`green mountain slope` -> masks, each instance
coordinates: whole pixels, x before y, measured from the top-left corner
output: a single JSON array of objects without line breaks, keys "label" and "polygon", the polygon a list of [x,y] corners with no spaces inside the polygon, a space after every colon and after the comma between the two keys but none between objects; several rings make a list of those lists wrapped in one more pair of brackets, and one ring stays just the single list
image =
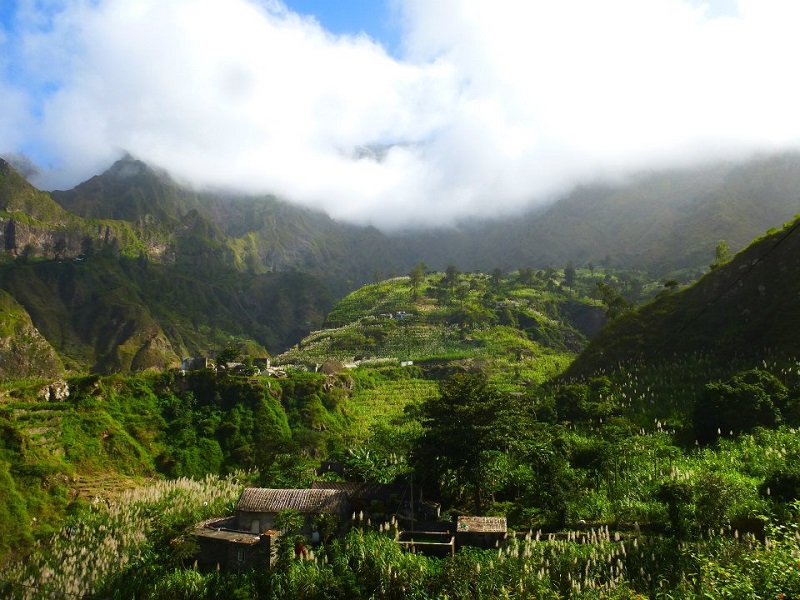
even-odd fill
[{"label": "green mountain slope", "polygon": [[[470,550],[442,560],[401,551],[391,534],[368,531],[377,524],[361,521],[347,542],[313,550],[329,560],[296,562],[288,556],[266,575],[177,568],[192,563],[179,532],[212,515],[203,511],[208,491],[180,521],[169,515],[168,505],[186,506],[175,493],[125,522],[153,524],[146,552],[123,565],[112,561],[110,584],[92,589],[100,596],[125,588],[140,597],[165,580],[176,593],[192,596],[201,584],[228,594],[285,593],[287,580],[298,590],[319,589],[346,597],[372,597],[377,573],[386,573],[382,589],[428,597],[526,592],[530,597],[661,597],[740,596],[787,597],[800,587],[797,571],[798,539],[800,384],[798,353],[800,219],[764,236],[682,292],[668,285],[658,299],[602,328],[564,376],[552,381],[602,323],[602,313],[618,307],[604,291],[653,288],[651,284],[611,270],[521,270],[511,274],[418,273],[360,287],[338,302],[319,329],[276,359],[287,371],[252,377],[212,371],[70,378],[44,403],[41,383],[0,386],[0,476],[5,494],[0,495],[0,558],[31,549],[32,538],[47,539],[72,514],[78,530],[107,531],[108,546],[127,535],[117,512],[84,505],[87,497],[112,497],[133,476],[195,477],[247,467],[261,486],[308,487],[323,459],[340,459],[347,478],[410,483],[420,498],[442,502],[443,513],[505,515],[512,530],[508,549]],[[206,322],[225,335],[238,323],[251,334],[275,312],[281,323],[298,323],[318,305],[307,276],[299,273],[203,278],[163,265],[100,253],[83,261],[51,261],[6,265],[0,281],[19,288],[17,305],[0,295],[0,309],[43,321],[68,344],[84,342],[79,335],[92,321],[56,323],[59,314],[117,312],[103,322],[173,323],[162,335],[171,345],[203,331]],[[61,570],[57,543],[39,545],[3,576],[13,585],[54,589],[86,566]],[[64,556],[81,556],[86,539],[66,528],[54,538],[71,546]],[[696,439],[698,406],[724,409],[699,413],[710,435]],[[197,237],[220,234],[199,222]],[[91,296],[103,284],[109,298]],[[289,369],[289,365],[318,368],[318,372]]]},{"label": "green mountain slope", "polygon": [[47,193],[36,190],[8,163],[0,158],[0,211],[9,214],[16,214],[37,221],[47,221],[54,224],[62,224],[70,220],[70,216],[60,205],[53,201]]},{"label": "green mountain slope", "polygon": [[[559,283],[562,273],[529,277],[514,272],[508,277],[454,273],[425,275],[414,288],[409,277],[399,277],[364,286],[341,299],[326,317],[326,327],[310,334],[294,347],[276,358],[277,364],[319,366],[355,363],[376,366],[394,366],[410,362],[434,379],[465,369],[480,368],[506,389],[518,390],[534,382],[538,383],[560,372],[606,320],[599,302]],[[595,280],[586,272],[585,281]]]},{"label": "green mountain slope", "polygon": [[189,189],[165,185],[170,179],[166,172],[156,170],[128,156],[116,162],[102,175],[94,176],[70,191],[56,191],[51,194],[56,202],[72,213],[85,218],[111,219],[135,222],[148,215],[167,224],[177,224],[183,215],[199,206],[198,196]]},{"label": "green mountain slope", "polygon": [[123,372],[177,366],[183,356],[212,354],[234,340],[253,340],[273,353],[298,340],[314,323],[320,323],[329,302],[327,292],[314,278],[297,273],[250,275],[231,275],[209,281],[187,275],[172,267],[151,264],[146,261],[96,256],[79,261],[50,261],[0,266],[0,285],[26,309],[37,328],[73,369],[103,372]]},{"label": "green mountain slope", "polygon": [[322,213],[294,206],[270,196],[245,196],[222,192],[196,191],[175,181],[167,174],[128,156],[118,161],[107,171],[68,191],[53,192],[53,198],[71,212],[86,218],[117,219],[136,224],[148,247],[148,255],[152,260],[207,274],[227,270],[260,273],[299,269],[319,277],[336,293],[344,294],[350,282],[357,284],[370,280],[376,270],[389,270],[404,266],[395,256],[387,239],[376,230],[339,224]]},{"label": "green mountain slope", "polygon": [[[87,219],[73,214],[30,185],[5,162],[0,162],[0,285],[6,309],[0,315],[0,342],[5,356],[3,377],[48,376],[62,369],[59,359],[70,369],[79,371],[122,372],[176,366],[182,356],[211,354],[234,340],[251,341],[276,353],[298,340],[321,320],[330,302],[329,293],[316,277],[291,270],[247,267],[247,251],[258,252],[241,240],[229,238],[223,230],[226,224],[206,210],[191,193],[162,185],[164,176],[131,161],[118,163],[108,176],[87,182],[87,196],[96,202]],[[125,181],[136,178],[138,187],[130,187]],[[119,200],[107,202],[109,189]],[[108,181],[117,181],[117,187],[103,188]],[[118,219],[137,216],[137,222]]]},{"label": "green mountain slope", "polygon": [[[800,205],[800,154],[788,153],[754,158],[748,161],[639,174],[619,183],[582,186],[546,207],[520,216],[464,222],[454,228],[383,234],[374,229],[336,223],[321,213],[294,206],[270,196],[251,197],[219,192],[197,192],[171,179],[166,173],[127,156],[104,173],[68,191],[52,193],[61,205],[83,217],[123,220],[136,226],[154,260],[181,262],[200,268],[206,261],[194,261],[196,245],[217,247],[219,267],[259,272],[297,268],[321,277],[337,296],[382,274],[404,273],[421,261],[440,271],[452,263],[461,269],[488,272],[497,267],[509,271],[522,267],[564,266],[571,260],[580,265],[605,263],[624,268],[648,269],[662,274],[682,269],[701,269],[711,261],[716,243],[723,238],[736,251],[755,237],[794,216]],[[203,236],[197,228],[209,230]]]},{"label": "green mountain slope", "polygon": [[770,351],[787,356],[800,353],[800,338],[797,334],[797,325],[800,321],[800,304],[796,301],[800,293],[800,220],[794,220],[779,231],[774,230],[751,244],[728,263],[713,270],[694,285],[678,293],[661,297],[640,309],[613,322],[596,336],[570,369],[570,374],[584,373],[612,367],[616,364],[635,360],[652,361],[658,358],[704,353],[726,360],[736,357],[759,357]]},{"label": "green mountain slope", "polygon": [[0,262],[38,257],[53,258],[73,257],[106,249],[134,256],[146,249],[134,224],[121,221],[105,220],[86,220],[69,213],[52,199],[49,195],[34,188],[6,162],[0,158]]},{"label": "green mountain slope", "polygon": [[[48,195],[33,188],[4,161],[0,167],[0,257],[10,266],[0,282],[30,313],[33,324],[71,365],[110,371],[171,364],[184,352],[203,352],[225,339],[245,337],[278,352],[307,333],[325,309],[324,293],[311,278],[321,281],[336,298],[365,282],[408,270],[420,261],[442,269],[449,264],[472,268],[513,270],[568,262],[639,265],[658,273],[687,268],[696,270],[709,263],[718,240],[725,239],[734,250],[798,210],[796,189],[800,189],[800,156],[788,154],[734,164],[638,176],[624,184],[581,188],[544,211],[514,220],[467,225],[452,231],[387,236],[374,229],[339,224],[318,212],[299,208],[270,197],[244,197],[215,192],[199,192],[180,185],[163,172],[128,157],[73,190]],[[85,257],[103,265],[92,279],[80,274],[83,297],[101,297],[82,313],[62,298],[71,296],[59,282],[83,271],[66,259]],[[305,308],[291,309],[284,298],[291,272],[309,274],[296,294],[314,299]],[[64,260],[64,265],[27,270],[26,260]],[[272,298],[279,306],[266,305],[257,294]],[[179,325],[187,314],[196,315],[189,326]],[[21,273],[48,273],[44,280]],[[112,281],[120,297],[106,292]],[[119,323],[137,333],[121,332]],[[245,311],[243,299],[253,304]]]},{"label": "green mountain slope", "polygon": [[63,371],[62,363],[54,349],[33,325],[27,312],[14,298],[0,289],[0,379],[35,377],[56,377]]}]

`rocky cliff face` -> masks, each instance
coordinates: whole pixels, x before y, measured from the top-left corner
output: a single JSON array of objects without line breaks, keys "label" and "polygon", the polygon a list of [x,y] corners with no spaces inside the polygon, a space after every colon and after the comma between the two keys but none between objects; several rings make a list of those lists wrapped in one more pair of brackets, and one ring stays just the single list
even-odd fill
[{"label": "rocky cliff face", "polygon": [[0,248],[14,258],[33,258],[38,257],[56,259],[73,258],[91,253],[103,247],[116,245],[116,237],[108,226],[85,227],[54,227],[50,224],[34,222],[23,217],[7,216],[0,216]]},{"label": "rocky cliff face", "polygon": [[49,195],[34,188],[6,162],[0,159],[0,252],[5,254],[6,259],[19,259],[38,258],[57,259],[74,258],[104,250],[118,251],[125,247],[135,245],[134,225],[120,222],[88,220],[72,215],[56,203]]}]

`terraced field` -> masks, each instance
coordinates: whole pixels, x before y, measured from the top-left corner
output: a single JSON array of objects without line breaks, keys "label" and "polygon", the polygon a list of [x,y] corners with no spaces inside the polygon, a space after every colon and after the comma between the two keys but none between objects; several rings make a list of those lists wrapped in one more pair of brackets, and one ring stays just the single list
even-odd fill
[{"label": "terraced field", "polygon": [[[47,486],[57,484],[66,490],[66,500],[72,501],[81,498],[91,502],[112,502],[124,492],[152,481],[152,477],[130,476],[123,473],[114,461],[105,464],[102,460],[83,465],[70,462],[70,447],[75,445],[86,446],[76,434],[75,427],[85,415],[81,413],[69,402],[11,400],[8,396],[4,396],[0,405],[0,414],[7,417],[9,425],[5,436],[13,439],[3,440],[6,446],[16,446],[23,463],[15,467],[18,472],[42,477]],[[118,432],[105,430],[95,435],[95,443],[102,445],[105,440]],[[86,434],[85,430],[79,434]]]},{"label": "terraced field", "polygon": [[63,457],[64,451],[60,441],[63,417],[70,409],[68,405],[48,402],[16,402],[7,406],[14,422],[25,440],[27,456],[35,460],[48,460]]},{"label": "terraced field", "polygon": [[370,435],[371,428],[378,424],[391,425],[400,432],[419,427],[418,422],[403,419],[405,407],[412,405],[417,405],[438,394],[438,384],[434,381],[414,379],[395,381],[382,381],[374,388],[356,390],[348,400],[345,409],[352,422],[348,432],[357,442],[366,440]]}]

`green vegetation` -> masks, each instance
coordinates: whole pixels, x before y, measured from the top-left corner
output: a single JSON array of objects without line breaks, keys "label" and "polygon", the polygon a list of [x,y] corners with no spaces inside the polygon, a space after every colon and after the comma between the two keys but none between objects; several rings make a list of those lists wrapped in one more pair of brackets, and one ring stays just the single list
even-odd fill
[{"label": "green vegetation", "polygon": [[[598,319],[608,314],[612,294],[630,304],[661,289],[636,275],[598,269],[570,269],[508,274],[428,273],[370,284],[346,296],[327,317],[329,328],[313,333],[273,362],[286,376],[242,376],[216,371],[67,378],[70,394],[58,402],[38,400],[42,383],[8,386],[3,407],[7,493],[1,513],[10,534],[4,541],[11,581],[22,581],[13,558],[29,553],[33,539],[48,540],[69,515],[83,524],[92,498],[122,498],[137,478],[195,478],[246,470],[258,485],[280,487],[307,486],[322,460],[340,460],[346,477],[368,481],[410,481],[428,498],[440,501],[449,514],[505,515],[511,528],[521,534],[503,550],[463,552],[449,560],[403,554],[390,538],[364,530],[315,550],[316,562],[281,561],[269,574],[203,574],[184,570],[188,548],[167,541],[180,538],[192,519],[143,536],[151,550],[95,579],[91,589],[158,597],[165,594],[142,574],[158,569],[168,591],[209,598],[235,588],[260,598],[289,593],[302,597],[368,597],[374,593],[456,597],[549,595],[594,598],[649,597],[695,598],[705,584],[735,590],[791,592],[796,582],[777,573],[794,550],[791,525],[797,517],[800,409],[800,362],[778,350],[739,355],[723,363],[713,351],[601,366],[586,375],[568,366]],[[609,329],[651,311],[662,312],[696,292],[689,288],[664,294],[642,308],[616,318]],[[217,352],[222,363],[240,359],[243,346],[227,344]],[[114,482],[101,494],[86,485],[93,478]],[[769,583],[752,565],[762,564],[778,583]],[[384,567],[359,562],[362,550]],[[736,259],[714,271],[721,278]],[[56,555],[53,546],[38,559]]]},{"label": "green vegetation", "polygon": [[[5,463],[10,492],[4,500],[6,579],[36,587],[46,568],[24,571],[12,558],[30,553],[32,539],[47,540],[69,514],[78,525],[105,512],[104,503],[87,508],[93,497],[122,499],[133,477],[195,478],[247,469],[254,484],[278,487],[307,486],[322,459],[339,459],[347,477],[368,481],[410,481],[428,498],[439,500],[450,514],[505,515],[517,536],[499,551],[469,550],[446,560],[403,553],[390,536],[362,529],[315,549],[307,562],[286,556],[267,574],[200,573],[186,568],[190,550],[183,535],[199,515],[163,525],[153,521],[131,558],[96,574],[70,575],[100,594],[211,597],[240,593],[253,597],[433,597],[446,594],[452,597],[697,598],[708,588],[723,596],[763,598],[796,593],[794,529],[800,500],[799,441],[800,363],[789,355],[772,351],[740,356],[723,363],[711,352],[613,365],[585,376],[561,373],[585,338],[572,319],[586,311],[605,312],[601,300],[578,295],[603,283],[626,293],[628,275],[576,269],[569,288],[563,272],[424,275],[415,294],[409,278],[397,278],[363,287],[345,298],[327,318],[332,327],[313,334],[275,361],[288,372],[285,378],[242,376],[206,371],[129,376],[68,378],[70,397],[57,403],[33,400],[42,384],[11,385],[5,395]],[[91,478],[114,477],[111,495],[75,486]],[[640,313],[693,292],[665,293]],[[51,542],[31,565],[64,552]],[[239,358],[241,348],[229,345],[219,352],[225,360]],[[463,318],[469,311],[480,312],[480,320]]]},{"label": "green vegetation", "polygon": [[[791,598],[800,595],[800,440],[800,345],[797,341],[800,220],[769,233],[732,258],[725,243],[705,255],[713,268],[693,286],[679,272],[657,281],[646,273],[612,268],[612,257],[582,264],[466,274],[453,264],[437,274],[419,262],[404,276],[378,281],[349,292],[323,319],[328,297],[318,281],[300,272],[267,272],[264,252],[303,253],[279,235],[268,250],[254,229],[276,227],[275,206],[243,205],[221,220],[210,219],[218,200],[161,187],[160,175],[137,171],[159,194],[130,196],[134,212],[163,209],[158,216],[116,229],[116,244],[90,245],[81,260],[69,260],[70,236],[44,259],[32,251],[0,265],[0,349],[5,365],[15,356],[37,364],[52,356],[59,379],[39,379],[40,371],[18,367],[2,372],[0,403],[0,589],[5,597],[49,597],[57,593],[94,597],[289,598]],[[461,514],[506,515],[512,533],[494,550],[465,549],[445,559],[404,552],[394,539],[396,525],[360,522],[342,539],[329,538],[300,560],[289,537],[281,541],[276,567],[266,572],[199,572],[193,568],[190,529],[198,520],[229,513],[242,484],[303,488],[318,478],[337,479],[337,469],[318,474],[323,461],[339,462],[345,480],[407,484],[417,497],[441,503],[445,520]],[[5,170],[0,188],[28,198],[30,215],[18,223],[35,229],[59,210]],[[219,365],[243,361],[245,366],[184,372],[169,368],[190,353],[215,356]],[[121,218],[112,205],[104,214],[86,187],[70,198],[90,218]],[[338,242],[317,240],[304,256],[317,267],[336,261]],[[170,242],[175,262],[150,262],[148,252],[179,230],[182,234]],[[252,360],[290,345],[262,374]],[[121,187],[123,183],[106,178],[92,185]],[[64,228],[84,226],[65,215]],[[161,194],[173,194],[167,211]]]},{"label": "green vegetation", "polygon": [[199,572],[191,568],[191,540],[188,534],[193,524],[218,511],[228,510],[241,487],[235,481],[207,479],[200,483],[182,480],[133,491],[108,508],[103,504],[88,509],[53,541],[48,561],[42,558],[3,573],[7,580],[3,594],[11,598],[46,598],[61,593],[93,597],[189,598],[330,599],[403,598],[557,598],[634,600],[645,598],[684,599],[707,598],[791,598],[800,592],[799,545],[794,532],[800,524],[797,504],[791,507],[784,521],[768,520],[763,541],[748,534],[737,536],[718,532],[690,542],[646,534],[620,534],[596,527],[554,535],[528,531],[512,537],[503,548],[494,550],[465,549],[453,557],[439,559],[403,552],[393,539],[393,528],[377,531],[360,523],[343,539],[323,544],[299,559],[284,543],[274,568],[264,572]]},{"label": "green vegetation", "polygon": [[596,336],[568,371],[570,375],[588,376],[595,371],[614,369],[620,364],[640,361],[652,364],[684,359],[692,354],[701,353],[708,356],[703,360],[713,363],[712,368],[726,369],[727,364],[748,362],[754,366],[764,359],[791,357],[800,353],[798,338],[790,333],[800,321],[800,306],[795,300],[800,290],[800,264],[795,258],[800,250],[799,220],[793,220],[780,229],[758,239],[728,262],[714,269],[693,285],[677,293],[665,294],[636,311],[623,315]]},{"label": "green vegetation", "polygon": [[[66,367],[75,372],[125,373],[153,368],[177,367],[184,356],[208,355],[233,342],[250,343],[257,356],[266,354],[265,348],[273,352],[299,339],[308,323],[320,323],[331,299],[317,280],[298,273],[287,273],[241,276],[234,273],[210,281],[144,260],[98,255],[79,261],[38,261],[23,265],[0,265],[0,293],[11,295],[17,313],[30,324],[30,336],[39,336],[39,346],[33,346],[19,335],[8,343],[31,348],[28,356],[19,348],[14,355],[29,363],[28,371],[52,376],[54,370],[41,368],[46,364],[36,358],[35,348],[43,352],[48,343],[63,360]],[[3,319],[2,328],[10,327],[12,321]],[[26,369],[17,369],[17,376],[26,374]]]},{"label": "green vegetation", "polygon": [[[366,285],[343,298],[325,319],[327,327],[307,336],[300,344],[275,358],[279,365],[322,365],[329,361],[377,366],[377,361],[395,365],[409,361],[421,368],[426,377],[437,377],[459,365],[463,368],[478,364],[502,387],[510,391],[532,383],[538,384],[562,371],[604,321],[603,311],[599,301],[590,296],[596,292],[596,277],[605,278],[614,286],[626,274],[575,272],[572,289],[563,285],[564,272],[553,269],[513,273],[508,276],[459,273],[454,267],[446,274],[416,274]],[[641,293],[635,293],[635,300],[641,300]]]},{"label": "green vegetation", "polygon": [[98,503],[82,508],[63,529],[51,540],[46,553],[38,553],[24,563],[19,563],[2,572],[4,598],[49,598],[63,595],[79,597],[107,596],[103,589],[123,590],[121,586],[105,587],[122,573],[137,571],[138,579],[127,583],[132,586],[141,584],[148,578],[146,565],[157,562],[167,564],[174,569],[191,553],[190,539],[180,537],[177,543],[172,543],[176,537],[186,533],[197,521],[230,511],[241,490],[240,474],[223,479],[208,477],[201,481],[180,479],[131,490],[114,499],[113,504]]}]

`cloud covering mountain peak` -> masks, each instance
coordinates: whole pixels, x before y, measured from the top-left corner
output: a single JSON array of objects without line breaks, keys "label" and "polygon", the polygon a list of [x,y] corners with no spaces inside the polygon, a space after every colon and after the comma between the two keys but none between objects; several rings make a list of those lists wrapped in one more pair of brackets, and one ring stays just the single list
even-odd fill
[{"label": "cloud covering mountain peak", "polygon": [[670,166],[798,145],[800,125],[794,117],[800,86],[792,74],[800,43],[791,26],[800,15],[793,1],[743,0],[721,17],[710,3],[669,0],[548,1],[404,0],[399,5],[404,30],[401,56],[392,56],[379,42],[364,35],[332,35],[312,18],[296,15],[276,0],[95,0],[59,0],[44,15],[40,3],[20,2],[15,29],[1,36],[0,91],[8,104],[0,118],[0,151],[30,154],[44,168],[36,183],[45,188],[67,188],[107,167],[125,151],[196,185],[272,194],[329,212],[334,218],[392,228],[421,224],[443,224],[466,216],[506,214],[552,197],[576,184],[656,166]]}]

